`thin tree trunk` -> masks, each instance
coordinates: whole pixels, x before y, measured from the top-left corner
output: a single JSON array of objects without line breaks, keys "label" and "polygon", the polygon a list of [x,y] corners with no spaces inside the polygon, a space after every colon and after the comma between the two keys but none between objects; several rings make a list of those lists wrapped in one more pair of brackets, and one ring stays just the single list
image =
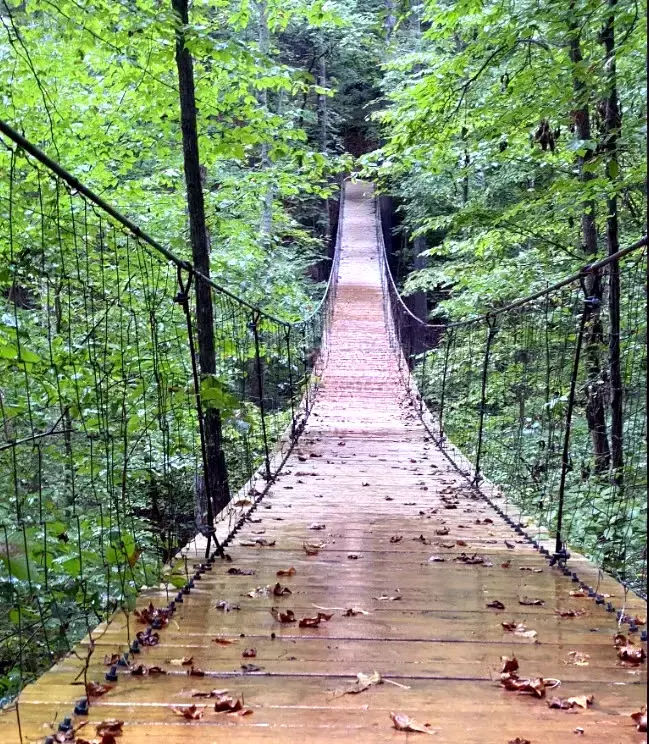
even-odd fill
[{"label": "thin tree trunk", "polygon": [[[209,242],[206,224],[198,144],[195,95],[192,57],[185,45],[184,26],[188,25],[188,0],[172,0],[172,8],[178,16],[179,24],[176,33],[176,60],[178,73],[184,164],[193,264],[196,270],[206,277],[210,275]],[[222,432],[220,410],[208,407],[204,415],[207,458],[205,480],[208,497],[212,500],[215,515],[227,504],[229,498],[226,465],[222,445]],[[207,283],[199,280],[195,284],[196,300],[196,317],[200,372],[202,376],[216,374],[216,362],[214,338],[214,319],[211,290]]]},{"label": "thin tree trunk", "polygon": [[[592,442],[594,463],[596,472],[602,472],[609,466],[610,456],[606,424],[605,387],[601,372],[600,351],[604,343],[600,308],[596,306],[590,314],[584,342],[585,357],[587,366],[586,405],[586,418]],[[590,115],[587,98],[588,94],[586,84],[574,68],[583,62],[578,23],[574,0],[570,4],[570,10],[568,20],[570,60],[573,66],[573,90],[575,98],[574,121],[576,135],[582,141],[591,141]],[[591,199],[584,203],[581,218],[581,232],[583,249],[587,257],[595,259],[597,253],[597,235],[595,217],[595,202]],[[586,281],[586,290],[589,297],[597,306],[602,302],[603,292],[601,274],[588,274]],[[577,156],[580,181],[586,186],[595,177],[587,167],[593,156],[593,150],[589,148]]]},{"label": "thin tree trunk", "polygon": [[[266,248],[270,247],[272,231],[272,211],[274,192],[272,184],[268,183],[266,190],[262,210],[260,229],[262,243]],[[257,4],[259,19],[258,41],[261,54],[267,56],[270,51],[270,38],[268,24],[266,0],[260,0]],[[269,143],[265,141],[261,143],[260,166],[262,171],[269,172],[271,165],[269,155]],[[268,113],[268,93],[265,89],[260,92],[259,102],[264,111]]]},{"label": "thin tree trunk", "polygon": [[[623,392],[620,357],[620,288],[619,263],[615,261],[609,265],[609,364],[611,419],[611,463],[616,481],[620,487],[622,483],[623,453]],[[607,96],[604,102],[604,140],[603,144],[606,154],[608,178],[612,181],[616,181],[618,169],[618,139],[621,122],[617,91],[615,43],[615,15],[617,0],[608,0],[609,13],[601,37],[605,51],[605,68],[607,72]],[[619,249],[618,212],[617,196],[613,193],[607,200],[606,242],[608,256],[614,255]]]}]

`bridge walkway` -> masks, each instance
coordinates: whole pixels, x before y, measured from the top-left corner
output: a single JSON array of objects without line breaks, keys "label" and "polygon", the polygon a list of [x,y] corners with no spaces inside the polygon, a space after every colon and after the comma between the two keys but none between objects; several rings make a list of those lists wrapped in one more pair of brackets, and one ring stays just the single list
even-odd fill
[{"label": "bridge walkway", "polygon": [[[115,718],[123,721],[122,744],[255,743],[405,742],[427,734],[396,730],[390,713],[412,717],[441,744],[499,744],[526,740],[540,744],[579,741],[616,743],[643,741],[630,717],[645,699],[644,668],[621,666],[614,647],[615,617],[589,599],[571,595],[576,586],[518,535],[468,485],[430,440],[405,392],[387,336],[376,241],[373,203],[366,184],[351,184],[347,190],[338,288],[331,329],[330,353],[315,407],[304,433],[277,480],[228,548],[230,562],[216,561],[160,633],[160,644],[142,649],[139,662],[167,673],[137,676],[120,669],[118,683],[95,700],[78,737],[93,741],[97,722]],[[56,732],[56,725],[83,693],[83,662],[70,655],[22,693],[19,706],[24,741],[34,741]],[[87,669],[87,680],[104,681],[104,656],[128,648],[127,627],[131,638],[144,626],[119,614],[92,633],[96,646]],[[503,657],[517,657],[521,677],[560,678],[562,684],[541,698],[505,690],[499,683]],[[213,690],[242,701],[249,715],[213,711],[216,698],[192,697]],[[546,701],[555,694],[563,698],[594,695],[592,707],[567,710],[549,708]],[[0,718],[0,742],[18,741],[14,716]],[[357,674],[380,673],[383,683],[352,691]],[[605,577],[599,590],[620,596],[621,587]],[[502,622],[524,623],[524,634],[504,630]],[[315,627],[299,627],[301,618],[317,618],[319,612],[331,618],[310,621]],[[644,604],[629,598],[628,611],[644,612]],[[191,704],[199,706],[192,721],[182,716]],[[289,591],[278,597],[271,592],[277,581]],[[167,603],[159,591],[141,600]],[[576,610],[576,617],[561,617],[555,610]],[[291,610],[297,622],[278,621]],[[519,604],[525,597],[540,600],[538,605]],[[77,651],[84,658],[88,639]],[[497,600],[505,610],[487,607]]]}]

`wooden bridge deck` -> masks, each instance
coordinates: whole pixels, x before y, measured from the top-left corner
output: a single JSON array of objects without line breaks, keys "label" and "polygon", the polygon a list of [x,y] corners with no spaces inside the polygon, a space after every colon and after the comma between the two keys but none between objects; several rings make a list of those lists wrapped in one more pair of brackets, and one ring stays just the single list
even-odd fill
[{"label": "wooden bridge deck", "polygon": [[[570,596],[576,585],[554,568],[469,489],[430,440],[405,396],[386,334],[371,200],[359,184],[348,187],[338,290],[332,328],[331,352],[317,403],[307,429],[279,478],[228,550],[233,562],[219,562],[204,576],[160,634],[160,645],[142,650],[141,663],[163,667],[165,675],[131,676],[125,669],[112,689],[94,701],[80,736],[92,741],[97,721],[114,718],[124,720],[122,744],[209,742],[402,742],[427,736],[395,729],[390,712],[412,716],[443,742],[504,744],[518,738],[540,744],[578,740],[613,743],[644,741],[629,714],[639,710],[645,696],[645,667],[622,667],[614,647],[615,617],[589,599]],[[73,683],[82,665],[71,655],[22,692],[19,708],[25,742],[45,738],[84,692]],[[504,690],[499,683],[502,656],[517,656],[522,677],[560,678],[563,682],[547,696],[595,696],[590,709],[552,710],[543,699]],[[125,620],[118,615],[108,627],[100,630],[87,679],[104,681],[103,655],[126,649]],[[253,713],[244,716],[214,712],[214,700],[192,697],[193,692],[217,688],[243,700]],[[293,611],[297,620],[323,612],[333,616],[314,628],[276,621],[270,607]],[[357,673],[377,670],[386,681],[356,694],[346,693]],[[0,742],[18,742],[15,712],[0,717]],[[292,592],[282,597],[249,597],[247,593],[278,581]],[[200,720],[185,720],[172,709],[193,704],[206,706]],[[502,629],[502,621],[522,622],[537,635],[531,639]],[[623,588],[604,577],[599,590],[616,596],[620,606]],[[456,559],[463,552],[485,557],[485,564],[465,564]],[[205,676],[189,676],[181,658],[189,656]],[[644,616],[645,604],[630,596],[626,610]],[[595,569],[581,559],[575,566],[587,579]],[[555,609],[585,610],[582,616],[562,618]],[[323,543],[317,555],[306,555],[304,543]],[[518,604],[523,596],[544,600],[540,607]],[[259,538],[274,542],[270,547],[244,545]],[[221,600],[241,608],[226,612],[216,606]],[[506,610],[486,608],[494,599],[504,603]],[[277,572],[292,567],[296,574],[278,578]],[[575,665],[574,651],[589,655]],[[257,671],[243,673],[242,664],[253,664]],[[252,575],[232,575],[232,569],[251,571]],[[244,650],[254,648],[257,655],[244,658]],[[131,634],[143,629],[132,621]]]}]

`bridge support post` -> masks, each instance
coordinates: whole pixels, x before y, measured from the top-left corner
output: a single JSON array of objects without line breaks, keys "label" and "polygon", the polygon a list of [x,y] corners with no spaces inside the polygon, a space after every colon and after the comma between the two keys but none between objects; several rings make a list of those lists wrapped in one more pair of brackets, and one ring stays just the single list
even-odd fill
[{"label": "bridge support post", "polygon": [[481,387],[481,396],[479,414],[478,439],[477,444],[474,481],[476,486],[481,482],[481,463],[484,423],[484,418],[486,403],[486,395],[489,361],[492,342],[496,332],[496,321],[494,316],[487,316],[486,320],[488,328],[482,372]]}]

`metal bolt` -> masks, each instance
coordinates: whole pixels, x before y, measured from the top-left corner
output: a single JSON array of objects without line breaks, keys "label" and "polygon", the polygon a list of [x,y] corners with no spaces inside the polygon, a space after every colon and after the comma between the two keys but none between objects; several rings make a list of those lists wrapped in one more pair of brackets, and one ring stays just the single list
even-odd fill
[{"label": "metal bolt", "polygon": [[74,708],[75,715],[88,715],[88,701],[85,697],[78,700]]},{"label": "metal bolt", "polygon": [[62,732],[66,732],[72,729],[72,725],[71,718],[69,717],[65,717],[61,722],[59,725],[58,730]]}]

